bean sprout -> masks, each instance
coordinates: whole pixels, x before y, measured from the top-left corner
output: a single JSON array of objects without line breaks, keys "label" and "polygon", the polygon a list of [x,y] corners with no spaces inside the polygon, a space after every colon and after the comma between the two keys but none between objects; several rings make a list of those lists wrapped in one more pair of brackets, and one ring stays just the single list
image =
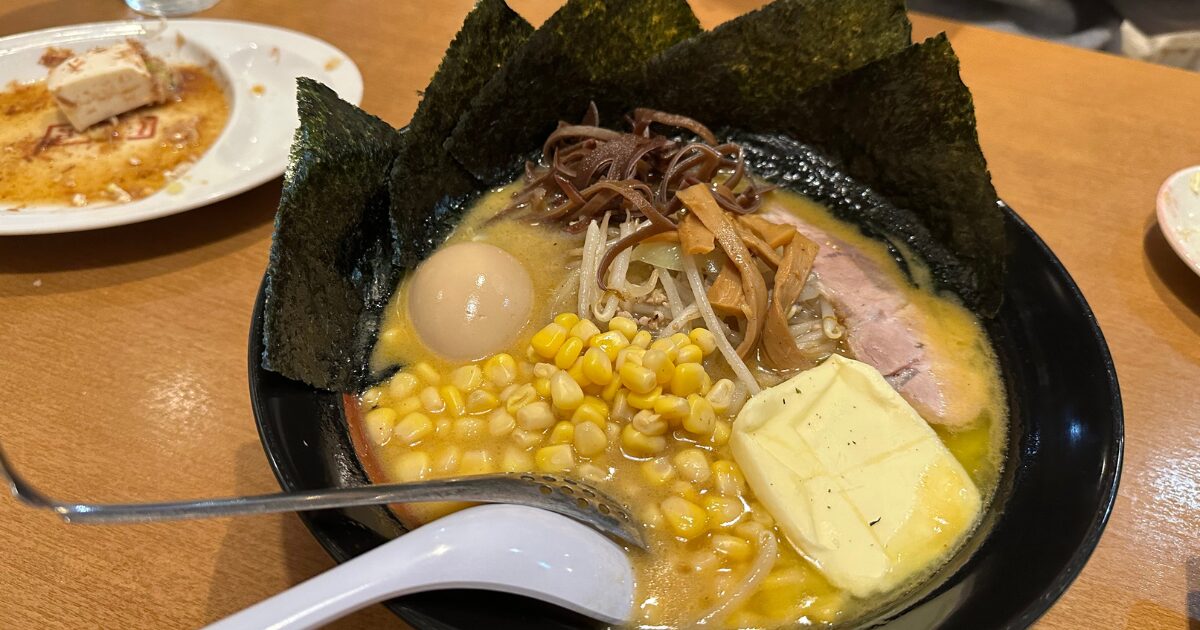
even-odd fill
[{"label": "bean sprout", "polygon": [[681,252],[681,258],[688,281],[693,293],[695,302],[707,326],[714,336],[718,348],[737,376],[752,394],[756,394],[760,391],[760,387],[747,367],[730,342],[726,335],[724,326],[713,310],[707,299],[705,289],[697,267],[691,255]]}]

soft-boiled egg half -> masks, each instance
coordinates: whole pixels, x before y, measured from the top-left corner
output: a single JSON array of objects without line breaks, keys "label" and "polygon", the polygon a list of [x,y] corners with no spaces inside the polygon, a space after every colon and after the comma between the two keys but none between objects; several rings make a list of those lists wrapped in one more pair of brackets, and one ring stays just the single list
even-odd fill
[{"label": "soft-boiled egg half", "polygon": [[528,272],[516,258],[497,246],[480,242],[464,242],[444,247],[420,265],[414,273],[408,296],[409,317],[417,336],[432,352],[451,360],[475,360],[511,347],[530,316],[533,299],[533,285]]}]

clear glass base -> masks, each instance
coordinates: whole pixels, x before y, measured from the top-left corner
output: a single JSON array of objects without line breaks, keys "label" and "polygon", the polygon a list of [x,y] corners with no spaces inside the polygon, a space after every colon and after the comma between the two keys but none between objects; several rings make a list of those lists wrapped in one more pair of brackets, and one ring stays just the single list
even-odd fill
[{"label": "clear glass base", "polygon": [[135,11],[148,15],[162,17],[174,17],[187,15],[208,9],[215,5],[220,0],[125,0],[126,5]]}]

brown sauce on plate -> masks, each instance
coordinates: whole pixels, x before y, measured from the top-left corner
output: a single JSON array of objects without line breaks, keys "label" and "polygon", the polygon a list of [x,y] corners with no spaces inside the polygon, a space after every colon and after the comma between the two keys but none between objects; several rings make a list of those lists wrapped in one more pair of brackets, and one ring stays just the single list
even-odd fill
[{"label": "brown sauce on plate", "polygon": [[174,99],[165,104],[137,109],[78,133],[74,130],[55,104],[44,81],[21,85],[11,85],[0,93],[0,209],[20,211],[25,205],[62,205],[89,206],[122,203],[143,198],[166,187],[179,177],[213,145],[228,121],[230,107],[225,94],[209,69],[187,65],[176,67],[177,89]]}]

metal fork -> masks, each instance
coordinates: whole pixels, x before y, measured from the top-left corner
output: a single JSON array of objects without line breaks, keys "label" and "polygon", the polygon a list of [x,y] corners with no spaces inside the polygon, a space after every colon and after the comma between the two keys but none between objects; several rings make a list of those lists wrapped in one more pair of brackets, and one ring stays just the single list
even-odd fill
[{"label": "metal fork", "polygon": [[640,526],[622,505],[591,485],[562,476],[539,473],[510,473],[439,479],[421,482],[343,487],[309,491],[183,501],[128,504],[98,504],[61,502],[46,496],[18,475],[0,446],[0,473],[7,480],[14,498],[32,507],[54,511],[64,522],[82,524],[131,523],[300,511],[409,502],[458,501],[517,504],[544,509],[568,517],[629,545],[645,550],[646,546]]}]

